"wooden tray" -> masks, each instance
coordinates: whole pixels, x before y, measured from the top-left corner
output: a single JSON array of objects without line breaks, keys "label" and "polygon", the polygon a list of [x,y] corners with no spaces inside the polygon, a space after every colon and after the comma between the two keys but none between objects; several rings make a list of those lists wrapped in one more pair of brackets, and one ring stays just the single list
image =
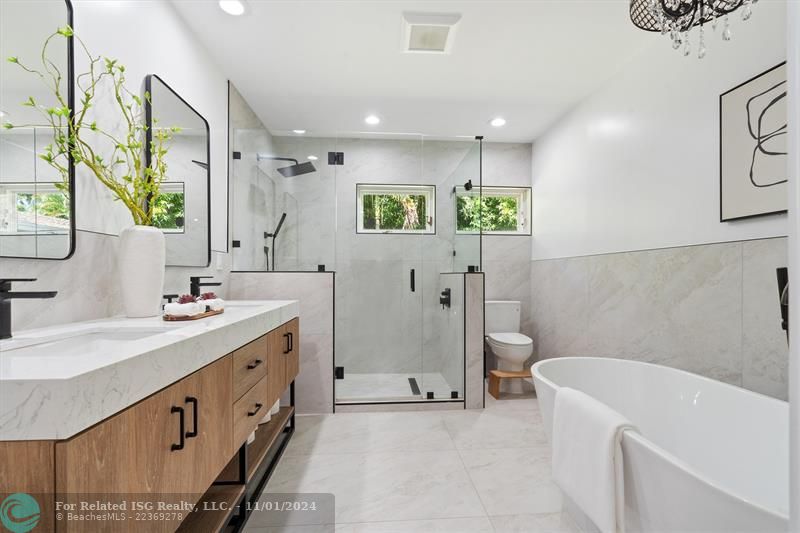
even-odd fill
[{"label": "wooden tray", "polygon": [[224,313],[224,309],[215,311],[213,310],[191,316],[179,316],[163,315],[163,321],[190,321],[197,320],[217,315]]}]

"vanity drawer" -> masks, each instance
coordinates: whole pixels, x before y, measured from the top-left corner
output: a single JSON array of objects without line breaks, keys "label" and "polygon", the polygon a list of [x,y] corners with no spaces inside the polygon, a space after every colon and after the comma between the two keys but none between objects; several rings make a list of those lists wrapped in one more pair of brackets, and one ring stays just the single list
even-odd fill
[{"label": "vanity drawer", "polygon": [[245,442],[250,433],[255,430],[259,422],[270,409],[271,405],[268,405],[268,386],[267,377],[263,378],[233,405],[233,444],[235,449]]},{"label": "vanity drawer", "polygon": [[258,339],[238,349],[233,352],[233,394],[234,400],[237,400],[250,390],[255,384],[267,374],[267,364],[269,344],[268,335],[264,335]]},{"label": "vanity drawer", "polygon": [[[231,374],[231,357],[226,357],[211,364],[72,438],[55,444],[55,487],[66,503],[77,503],[86,495],[136,495],[137,499],[157,505],[161,501],[172,504],[182,501],[196,502],[212,483],[233,454],[232,442],[230,437],[232,396],[229,378]],[[100,522],[62,521],[57,524],[57,532],[173,532],[185,516],[171,515],[165,520],[151,521]]]}]

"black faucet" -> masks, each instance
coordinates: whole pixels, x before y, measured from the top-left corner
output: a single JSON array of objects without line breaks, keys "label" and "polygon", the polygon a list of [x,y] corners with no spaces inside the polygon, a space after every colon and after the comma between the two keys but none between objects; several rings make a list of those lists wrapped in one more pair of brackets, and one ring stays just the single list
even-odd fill
[{"label": "black faucet", "polygon": [[8,339],[12,337],[11,330],[11,299],[46,299],[55,297],[58,291],[36,292],[12,292],[11,287],[13,282],[35,282],[35,278],[12,279],[7,278],[5,279],[0,279],[0,339]]},{"label": "black faucet", "polygon": [[223,284],[220,282],[200,282],[201,279],[210,279],[214,276],[191,276],[190,279],[190,293],[192,296],[199,297],[201,293],[200,292],[200,287],[215,286],[220,286]]}]

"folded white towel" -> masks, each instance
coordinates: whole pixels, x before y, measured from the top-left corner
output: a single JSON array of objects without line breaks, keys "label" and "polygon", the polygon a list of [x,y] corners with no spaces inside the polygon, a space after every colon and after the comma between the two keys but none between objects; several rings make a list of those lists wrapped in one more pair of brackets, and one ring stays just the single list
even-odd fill
[{"label": "folded white towel", "polygon": [[205,306],[197,303],[188,303],[182,304],[173,302],[165,304],[164,311],[166,315],[178,317],[193,316],[201,313],[205,311]]},{"label": "folded white towel", "polygon": [[218,311],[224,309],[225,303],[223,299],[219,298],[214,298],[216,299],[202,300],[201,303],[206,306],[207,306],[214,311]]},{"label": "folded white towel", "polygon": [[585,393],[562,386],[556,392],[553,416],[552,467],[555,482],[581,509],[603,533],[625,533],[623,461],[621,443],[623,431],[636,428],[624,416]]}]

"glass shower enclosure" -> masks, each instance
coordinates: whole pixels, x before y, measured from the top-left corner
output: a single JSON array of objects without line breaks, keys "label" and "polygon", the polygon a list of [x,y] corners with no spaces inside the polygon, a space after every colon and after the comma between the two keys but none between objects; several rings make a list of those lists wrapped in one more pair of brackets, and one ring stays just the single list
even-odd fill
[{"label": "glass shower enclosure", "polygon": [[383,135],[363,134],[339,135],[336,145],[336,201],[335,382],[336,404],[395,402],[464,401],[464,271],[480,271],[480,233],[467,228],[458,212],[463,203],[457,199],[461,191],[481,188],[480,142],[472,139],[438,139],[416,135]]}]

